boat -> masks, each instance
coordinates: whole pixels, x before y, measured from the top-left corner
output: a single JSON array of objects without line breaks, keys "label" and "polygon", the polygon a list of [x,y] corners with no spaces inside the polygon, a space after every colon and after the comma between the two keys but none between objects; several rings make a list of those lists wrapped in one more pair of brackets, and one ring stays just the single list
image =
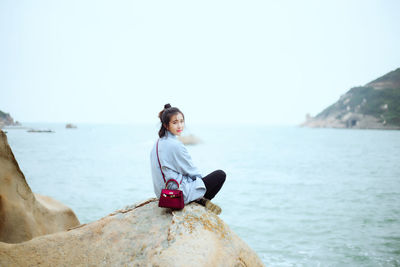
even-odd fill
[{"label": "boat", "polygon": [[50,130],[51,129],[45,130],[34,129],[31,129],[27,130],[27,132],[34,133],[54,133],[54,131]]}]

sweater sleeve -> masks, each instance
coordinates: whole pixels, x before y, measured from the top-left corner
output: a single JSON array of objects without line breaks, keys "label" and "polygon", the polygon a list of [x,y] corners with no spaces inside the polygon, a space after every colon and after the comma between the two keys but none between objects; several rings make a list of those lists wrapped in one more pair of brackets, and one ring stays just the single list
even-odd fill
[{"label": "sweater sleeve", "polygon": [[199,171],[198,169],[193,163],[190,155],[186,148],[183,144],[178,145],[180,146],[176,146],[176,149],[174,149],[174,157],[176,161],[178,164],[177,169],[178,167],[178,172],[182,173],[184,176],[188,176],[194,180],[197,178],[202,178],[202,176]]}]

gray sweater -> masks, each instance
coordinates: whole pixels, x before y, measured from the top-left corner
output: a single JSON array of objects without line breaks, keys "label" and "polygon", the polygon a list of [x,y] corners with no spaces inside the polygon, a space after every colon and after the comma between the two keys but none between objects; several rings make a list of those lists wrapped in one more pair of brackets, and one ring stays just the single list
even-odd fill
[{"label": "gray sweater", "polygon": [[[183,192],[185,204],[205,196],[206,188],[202,180],[202,176],[197,168],[193,164],[190,156],[185,146],[171,132],[167,131],[165,136],[159,139],[158,150],[159,158],[166,180],[174,179],[179,183],[181,183],[180,188]],[[150,154],[151,167],[154,190],[157,197],[159,197],[161,193],[161,189],[165,188],[164,181],[160,170],[156,151],[157,143],[156,141]],[[170,183],[168,187],[170,189],[176,189],[177,187],[174,183]]]}]

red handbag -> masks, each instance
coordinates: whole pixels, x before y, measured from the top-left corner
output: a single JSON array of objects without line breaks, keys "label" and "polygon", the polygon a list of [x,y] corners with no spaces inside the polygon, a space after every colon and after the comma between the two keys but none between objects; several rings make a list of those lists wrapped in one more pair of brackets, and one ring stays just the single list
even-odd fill
[{"label": "red handbag", "polygon": [[[175,179],[170,179],[166,182],[165,176],[162,170],[159,158],[158,151],[158,145],[159,139],[157,142],[156,149],[159,166],[164,180],[165,185],[165,189],[162,189],[161,192],[158,205],[159,207],[175,209],[183,209],[184,207],[183,192],[179,189],[180,185]],[[168,184],[171,182],[175,182],[178,187],[178,189],[168,189]],[[183,180],[182,178],[181,182],[181,184]]]}]

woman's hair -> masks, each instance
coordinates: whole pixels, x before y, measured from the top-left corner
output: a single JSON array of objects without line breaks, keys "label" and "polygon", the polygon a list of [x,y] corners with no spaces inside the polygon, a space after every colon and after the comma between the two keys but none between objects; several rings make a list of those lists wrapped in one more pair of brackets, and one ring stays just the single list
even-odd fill
[{"label": "woman's hair", "polygon": [[161,123],[161,127],[159,131],[159,136],[160,138],[166,135],[167,127],[168,126],[172,116],[177,114],[178,113],[182,114],[182,115],[184,119],[184,114],[176,107],[171,107],[171,105],[169,103],[164,105],[164,109],[160,112],[159,111],[159,116]]}]

